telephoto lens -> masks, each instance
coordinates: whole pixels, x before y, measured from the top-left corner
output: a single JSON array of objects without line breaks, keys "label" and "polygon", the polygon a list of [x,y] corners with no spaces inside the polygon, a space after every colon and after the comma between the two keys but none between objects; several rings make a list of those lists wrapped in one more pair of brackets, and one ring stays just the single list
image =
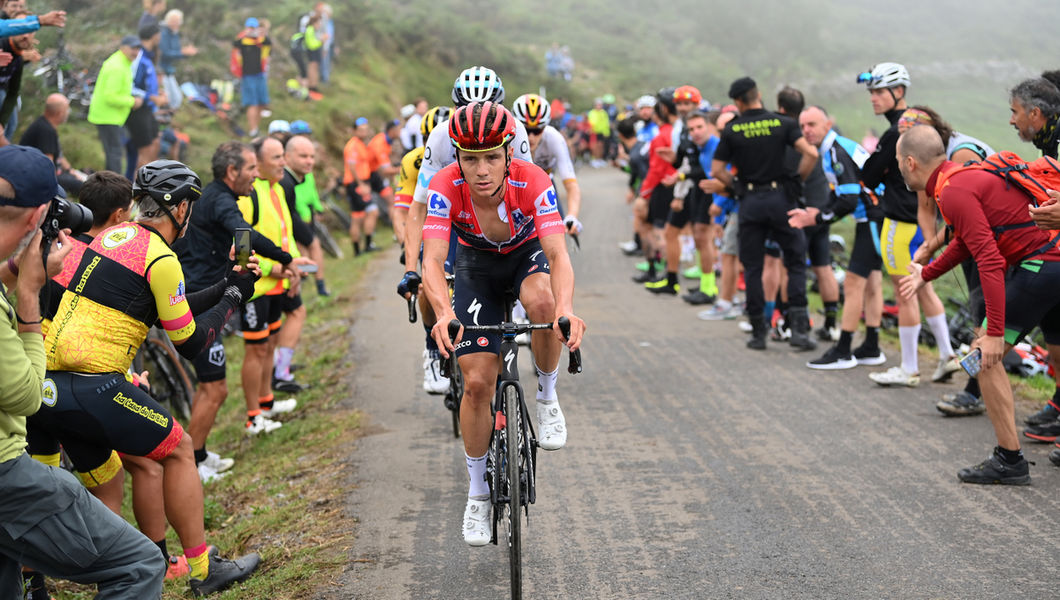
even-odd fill
[{"label": "telephoto lens", "polygon": [[91,210],[81,204],[70,202],[60,196],[54,196],[45,219],[41,227],[44,237],[50,240],[57,238],[60,230],[65,229],[71,229],[70,235],[75,236],[90,230],[93,222],[93,216]]}]

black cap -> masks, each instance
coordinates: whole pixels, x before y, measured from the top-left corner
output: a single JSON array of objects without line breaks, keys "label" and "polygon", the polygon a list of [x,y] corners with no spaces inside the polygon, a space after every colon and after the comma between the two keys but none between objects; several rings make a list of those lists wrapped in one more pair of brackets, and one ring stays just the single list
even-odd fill
[{"label": "black cap", "polygon": [[142,47],[142,45],[139,37],[134,35],[127,35],[122,38],[120,45],[125,46],[136,48]]},{"label": "black cap", "polygon": [[743,77],[734,81],[731,85],[728,92],[728,98],[735,99],[740,98],[749,91],[757,87],[756,81],[749,77]]}]

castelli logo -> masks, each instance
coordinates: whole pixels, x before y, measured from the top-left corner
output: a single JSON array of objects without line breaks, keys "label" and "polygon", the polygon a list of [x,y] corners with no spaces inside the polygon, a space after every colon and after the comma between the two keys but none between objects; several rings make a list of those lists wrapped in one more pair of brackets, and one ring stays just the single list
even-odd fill
[{"label": "castelli logo", "polygon": [[489,343],[488,339],[484,336],[477,338],[477,344],[481,347],[486,347]]}]

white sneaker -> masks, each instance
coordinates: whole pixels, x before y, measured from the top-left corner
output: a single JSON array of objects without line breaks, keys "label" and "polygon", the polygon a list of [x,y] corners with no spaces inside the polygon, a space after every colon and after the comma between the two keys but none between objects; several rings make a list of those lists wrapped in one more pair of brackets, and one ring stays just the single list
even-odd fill
[{"label": "white sneaker", "polygon": [[245,430],[248,435],[254,435],[271,432],[282,427],[282,423],[268,419],[264,414],[259,414],[246,422]]},{"label": "white sneaker", "polygon": [[557,400],[547,404],[537,401],[538,432],[538,446],[545,450],[558,450],[566,444],[567,433],[564,416]]},{"label": "white sneaker", "polygon": [[954,373],[962,369],[957,356],[952,356],[947,359],[940,359],[937,367],[932,377],[932,382],[944,382],[949,380]]},{"label": "white sneaker", "polygon": [[470,546],[476,547],[487,545],[492,537],[492,527],[490,519],[491,504],[489,499],[477,500],[469,498],[467,502],[463,519],[463,531],[464,541]]},{"label": "white sneaker", "polygon": [[262,415],[268,417],[280,414],[292,412],[297,407],[297,400],[294,398],[289,398],[285,400],[275,400],[271,408],[269,409],[262,408]]},{"label": "white sneaker", "polygon": [[698,313],[697,317],[702,320],[709,321],[723,320],[732,319],[739,315],[739,311],[738,307],[720,307],[716,304],[709,308]]},{"label": "white sneaker", "polygon": [[868,377],[881,386],[895,386],[918,387],[920,380],[919,374],[910,374],[906,372],[899,366],[895,366],[886,371],[870,373]]},{"label": "white sneaker", "polygon": [[221,479],[228,475],[228,473],[219,473],[209,466],[205,462],[198,464],[197,468],[202,484],[208,484]]},{"label": "white sneaker", "polygon": [[630,240],[623,242],[619,243],[618,246],[624,253],[630,254],[634,253],[639,249],[635,241]]},{"label": "white sneaker", "polygon": [[738,327],[742,332],[749,333],[753,332],[753,327],[749,321],[741,321],[738,323]]},{"label": "white sneaker", "polygon": [[430,394],[443,394],[447,392],[450,383],[449,378],[444,376],[441,372],[440,367],[440,358],[437,350],[433,351],[429,351],[425,349],[423,355],[423,390]]},{"label": "white sneaker", "polygon": [[230,458],[221,458],[218,454],[211,451],[207,451],[207,459],[200,464],[206,465],[217,473],[221,473],[231,469],[235,461]]}]

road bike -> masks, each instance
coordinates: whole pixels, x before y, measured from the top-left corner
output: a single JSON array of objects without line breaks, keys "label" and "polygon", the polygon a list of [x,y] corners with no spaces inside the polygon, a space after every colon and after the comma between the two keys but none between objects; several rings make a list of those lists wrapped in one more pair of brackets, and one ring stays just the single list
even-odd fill
[{"label": "road bike", "polygon": [[[494,426],[487,456],[487,476],[492,506],[492,544],[498,544],[498,522],[506,524],[509,555],[511,597],[515,600],[522,599],[522,569],[521,558],[523,523],[529,517],[528,506],[536,502],[536,461],[538,444],[535,430],[525,403],[523,389],[519,383],[517,335],[530,331],[552,329],[552,324],[514,323],[512,317],[513,300],[506,302],[504,321],[500,325],[477,326],[471,325],[464,327],[465,335],[473,333],[499,333],[502,337],[500,353],[502,367],[492,408]],[[570,353],[568,372],[572,374],[580,373],[582,369],[580,349]],[[454,319],[448,325],[449,339],[455,339],[462,325]],[[570,336],[570,322],[562,316],[558,323],[564,338]]]},{"label": "road bike", "polygon": [[138,373],[145,371],[149,372],[150,396],[168,409],[173,416],[186,424],[190,422],[192,401],[194,390],[194,371],[178,353],[165,332],[157,328],[152,328],[133,361],[133,370]]}]

